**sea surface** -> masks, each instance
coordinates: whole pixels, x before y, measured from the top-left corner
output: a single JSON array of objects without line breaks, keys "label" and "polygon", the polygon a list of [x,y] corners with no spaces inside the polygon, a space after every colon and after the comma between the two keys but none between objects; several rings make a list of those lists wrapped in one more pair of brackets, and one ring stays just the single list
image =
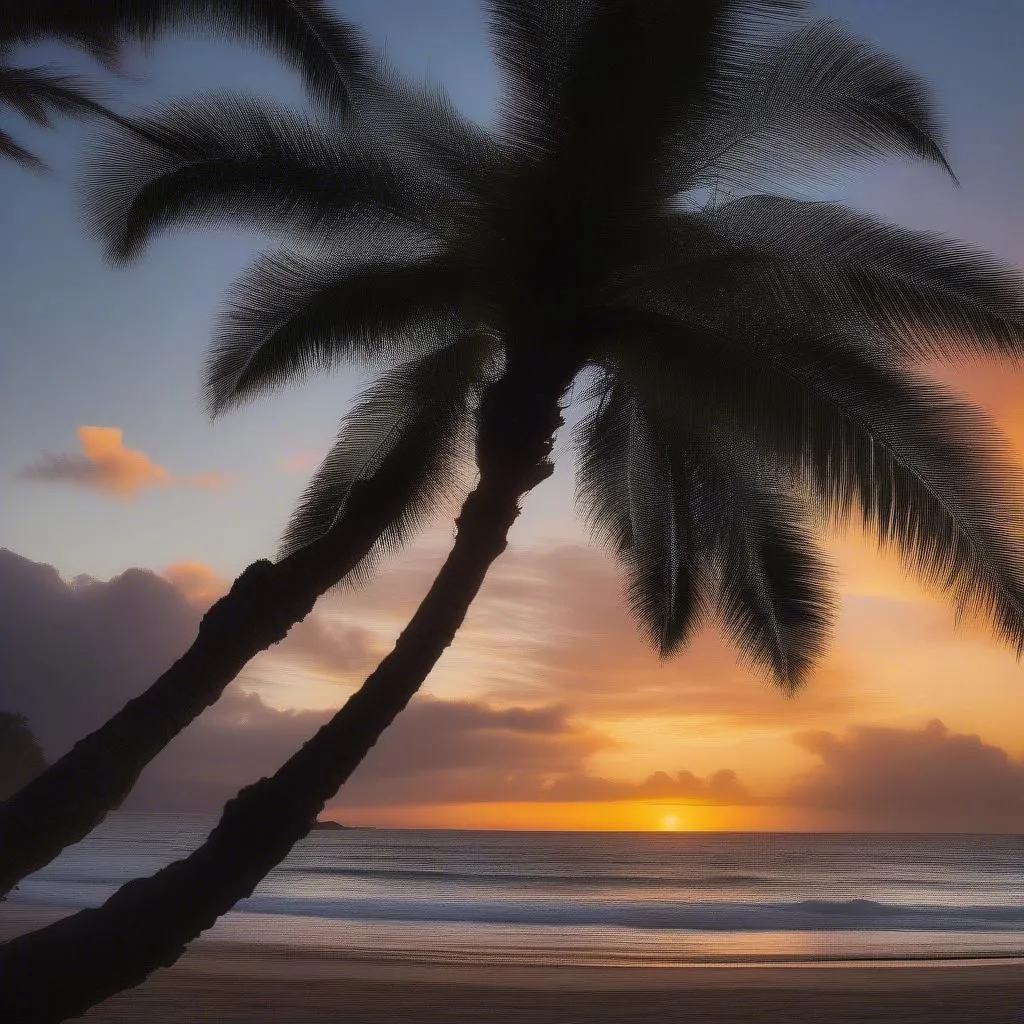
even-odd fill
[{"label": "sea surface", "polygon": [[[353,957],[392,957],[427,961],[616,966],[735,961],[753,962],[1024,955],[1024,837],[656,833],[543,833],[355,829],[311,834],[256,891],[206,935],[219,940],[312,945]],[[23,882],[11,902],[73,907],[96,906],[131,877],[149,874],[199,846],[213,825],[212,819],[116,813],[90,837]]]}]

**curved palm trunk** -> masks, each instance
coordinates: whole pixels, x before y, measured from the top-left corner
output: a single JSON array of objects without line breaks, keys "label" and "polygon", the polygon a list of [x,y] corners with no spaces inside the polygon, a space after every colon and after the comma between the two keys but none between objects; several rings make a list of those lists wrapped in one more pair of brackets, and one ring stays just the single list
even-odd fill
[{"label": "curved palm trunk", "polygon": [[554,432],[561,423],[559,399],[577,369],[565,367],[543,387],[527,375],[508,374],[485,395],[478,444],[480,481],[461,509],[455,544],[431,588],[391,652],[344,707],[273,776],[247,787],[226,805],[222,819],[201,848],[149,878],[127,883],[99,909],[84,911],[0,947],[0,1019],[52,1022],[80,1013],[111,994],[137,984],[156,968],[173,964],[191,941],[252,890],[310,829],[320,811],[413,696],[454,637],[491,564],[505,550],[507,532],[519,514],[519,498],[551,474],[549,455]]},{"label": "curved palm trunk", "polygon": [[46,865],[66,847],[82,839],[127,797],[142,770],[172,739],[220,697],[226,687],[252,657],[281,640],[308,614],[318,597],[347,574],[370,550],[393,512],[393,488],[385,465],[377,477],[361,483],[353,492],[343,527],[278,563],[258,560],[240,575],[227,594],[209,609],[190,649],[152,685],[0,807],[0,898],[23,878]]}]

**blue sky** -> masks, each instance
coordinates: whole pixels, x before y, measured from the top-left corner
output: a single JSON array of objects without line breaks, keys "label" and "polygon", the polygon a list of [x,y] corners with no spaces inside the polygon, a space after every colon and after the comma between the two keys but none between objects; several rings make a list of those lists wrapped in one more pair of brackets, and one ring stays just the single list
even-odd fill
[{"label": "blue sky", "polygon": [[[197,558],[230,577],[251,559],[272,553],[278,533],[306,479],[302,472],[283,472],[279,463],[298,454],[324,451],[358,383],[354,374],[342,373],[275,396],[211,425],[198,406],[198,386],[211,324],[225,288],[266,241],[230,229],[163,236],[127,270],[109,267],[83,225],[74,186],[80,174],[88,130],[68,124],[46,134],[20,124],[12,125],[54,168],[49,176],[37,176],[11,164],[0,164],[0,437],[0,544],[64,570],[106,577],[131,565],[160,566]],[[949,152],[963,185],[958,192],[935,170],[892,166],[840,182],[828,194],[909,224],[948,231],[1024,264],[1024,210],[1020,201],[1024,146],[1023,4],[1007,0],[821,0],[817,13],[838,18],[906,61],[932,81],[949,127]],[[408,73],[440,81],[468,114],[486,121],[498,86],[488,53],[484,16],[476,0],[338,0],[337,9],[357,23]],[[302,100],[294,79],[272,59],[226,43],[183,37],[163,42],[151,57],[133,61],[131,81],[107,83],[121,109],[218,85]],[[232,482],[222,490],[174,489],[147,491],[131,502],[72,487],[17,480],[17,471],[46,453],[76,451],[75,428],[84,424],[120,427],[127,447],[139,449],[176,474],[226,473]],[[532,499],[517,534],[529,538],[573,535],[568,465]],[[78,57],[48,48],[45,58],[85,69]]]}]

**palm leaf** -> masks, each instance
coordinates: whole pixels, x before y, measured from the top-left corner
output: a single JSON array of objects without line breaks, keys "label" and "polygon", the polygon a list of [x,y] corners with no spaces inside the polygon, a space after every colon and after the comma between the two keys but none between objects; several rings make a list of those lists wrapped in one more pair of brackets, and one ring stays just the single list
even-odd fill
[{"label": "palm leaf", "polygon": [[[630,254],[635,269],[624,290],[634,303],[687,316],[702,308],[713,318],[721,295],[730,294],[770,318],[784,318],[796,310],[800,315],[839,319],[850,318],[876,327],[876,343],[894,358],[965,357],[1000,354],[1019,358],[1024,352],[1024,282],[1017,271],[998,258],[941,235],[906,229],[836,204],[816,203],[774,196],[754,196],[728,202],[707,213],[703,227],[700,216],[662,217],[660,239],[653,229]],[[703,287],[694,287],[697,272],[703,276]]]},{"label": "palm leaf", "polygon": [[5,157],[14,161],[29,169],[38,170],[45,170],[45,164],[34,154],[20,145],[4,130],[0,128],[0,157]]},{"label": "palm leaf", "polygon": [[501,235],[516,239],[519,266],[529,288],[559,296],[600,275],[610,227],[666,202],[679,187],[665,178],[666,162],[680,134],[686,132],[692,112],[706,99],[710,70],[720,63],[738,60],[759,47],[762,38],[804,5],[798,0],[698,0],[684,5],[672,0],[597,0],[558,6],[534,28],[529,23],[538,5],[511,2],[494,5],[498,53],[506,54],[513,94],[523,106],[511,106],[499,121],[499,130],[529,172],[522,175],[520,196]]},{"label": "palm leaf", "polygon": [[577,500],[593,532],[607,541],[626,568],[630,603],[641,633],[665,658],[685,645],[702,618],[707,601],[705,567],[695,548],[692,481],[684,453],[666,446],[627,389],[607,379],[590,394],[596,406],[577,426],[574,439],[577,451]]},{"label": "palm leaf", "polygon": [[435,183],[409,164],[400,164],[366,137],[335,123],[296,113],[271,102],[219,92],[171,105],[155,115],[112,126],[96,144],[84,185],[89,220],[105,243],[110,257],[122,263],[134,257],[155,232],[176,224],[189,226],[227,220],[263,230],[282,229],[301,234],[321,232],[337,226],[355,211],[376,210],[411,219],[419,218],[428,204],[440,202]]},{"label": "palm leaf", "polygon": [[221,316],[207,368],[204,390],[207,405],[213,415],[279,387],[353,359],[376,364],[447,343],[458,332],[465,291],[465,276],[454,263],[431,255],[420,239],[393,234],[368,239],[356,259],[325,246],[286,250],[262,256],[234,286],[227,306]]},{"label": "palm leaf", "polygon": [[722,526],[718,549],[721,577],[721,591],[718,612],[724,627],[748,660],[769,670],[777,683],[791,693],[804,683],[825,650],[830,635],[832,615],[832,575],[808,524],[805,509],[787,492],[766,488],[751,471],[743,473],[735,463],[712,478],[717,489],[715,508],[733,510],[718,520]]},{"label": "palm leaf", "polygon": [[681,649],[708,612],[714,610],[747,659],[767,669],[778,683],[791,691],[800,685],[822,652],[828,635],[831,609],[831,578],[806,524],[803,508],[779,486],[769,487],[748,453],[721,436],[683,429],[679,417],[663,418],[621,379],[611,375],[593,391],[596,406],[577,429],[579,479],[578,496],[592,528],[609,539],[628,570],[632,607],[644,634],[665,657]]},{"label": "palm leaf", "polygon": [[182,27],[195,28],[207,35],[216,33],[244,41],[280,55],[300,72],[309,91],[315,98],[335,107],[347,107],[352,89],[372,67],[372,62],[355,28],[338,19],[328,4],[317,0],[119,0],[5,0],[0,7],[0,41],[10,45],[33,42],[43,38],[55,38],[84,46],[107,63],[114,63],[123,42],[129,37],[150,41],[165,33]]},{"label": "palm leaf", "polygon": [[647,331],[642,342],[635,338],[618,349],[623,374],[667,417],[713,424],[716,430],[751,446],[762,462],[806,485],[816,507],[829,521],[846,522],[855,515],[883,546],[894,550],[920,578],[951,595],[959,611],[988,617],[1000,637],[1019,650],[1024,644],[1024,564],[1020,547],[1024,518],[1016,484],[1019,474],[1008,457],[1006,444],[982,412],[930,379],[884,364],[869,338],[804,333],[797,325],[762,324],[748,330],[734,314],[732,330],[711,333],[678,327]]},{"label": "palm leaf", "polygon": [[95,86],[77,76],[62,74],[47,68],[28,68],[0,66],[0,103],[9,107],[36,124],[46,127],[50,124],[50,113],[74,115],[106,113],[106,109],[95,96]]},{"label": "palm leaf", "polygon": [[[50,114],[55,113],[77,117],[95,115],[109,116],[110,112],[100,102],[92,84],[76,76],[62,74],[47,68],[31,68],[0,66],[0,106],[6,106],[37,125],[47,127],[51,124]],[[34,169],[43,169],[44,165],[39,159],[18,144],[5,132],[0,143],[0,154]]]},{"label": "palm leaf", "polygon": [[360,398],[344,420],[338,440],[315,475],[293,515],[281,547],[286,555],[316,540],[333,529],[343,529],[349,500],[357,482],[373,479],[387,485],[378,506],[391,512],[382,516],[379,542],[348,579],[363,578],[380,556],[398,549],[456,493],[461,471],[472,458],[473,413],[482,388],[497,371],[499,346],[487,335],[468,335],[419,359],[399,365],[379,378]]},{"label": "palm leaf", "polygon": [[770,46],[748,65],[717,77],[709,104],[694,131],[682,140],[680,171],[685,187],[709,185],[742,191],[767,184],[817,182],[838,165],[893,155],[908,156],[934,162],[953,175],[941,146],[942,130],[926,84],[889,55],[877,51],[871,44],[850,36],[839,24],[820,19]]}]

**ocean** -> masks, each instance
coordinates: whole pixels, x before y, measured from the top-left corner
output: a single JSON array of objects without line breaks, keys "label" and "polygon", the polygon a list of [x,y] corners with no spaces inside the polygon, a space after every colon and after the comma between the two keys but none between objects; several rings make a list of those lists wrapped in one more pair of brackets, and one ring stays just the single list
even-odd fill
[{"label": "ocean", "polygon": [[[661,833],[541,833],[354,829],[314,833],[247,899],[206,934],[213,939],[317,946],[345,956],[473,963],[566,964],[593,966],[670,965],[691,962],[771,962],[1024,955],[1024,837]],[[11,902],[71,907],[96,906],[131,877],[151,873],[200,845],[214,821],[174,816],[115,814],[88,838],[26,881],[10,896]]]}]

